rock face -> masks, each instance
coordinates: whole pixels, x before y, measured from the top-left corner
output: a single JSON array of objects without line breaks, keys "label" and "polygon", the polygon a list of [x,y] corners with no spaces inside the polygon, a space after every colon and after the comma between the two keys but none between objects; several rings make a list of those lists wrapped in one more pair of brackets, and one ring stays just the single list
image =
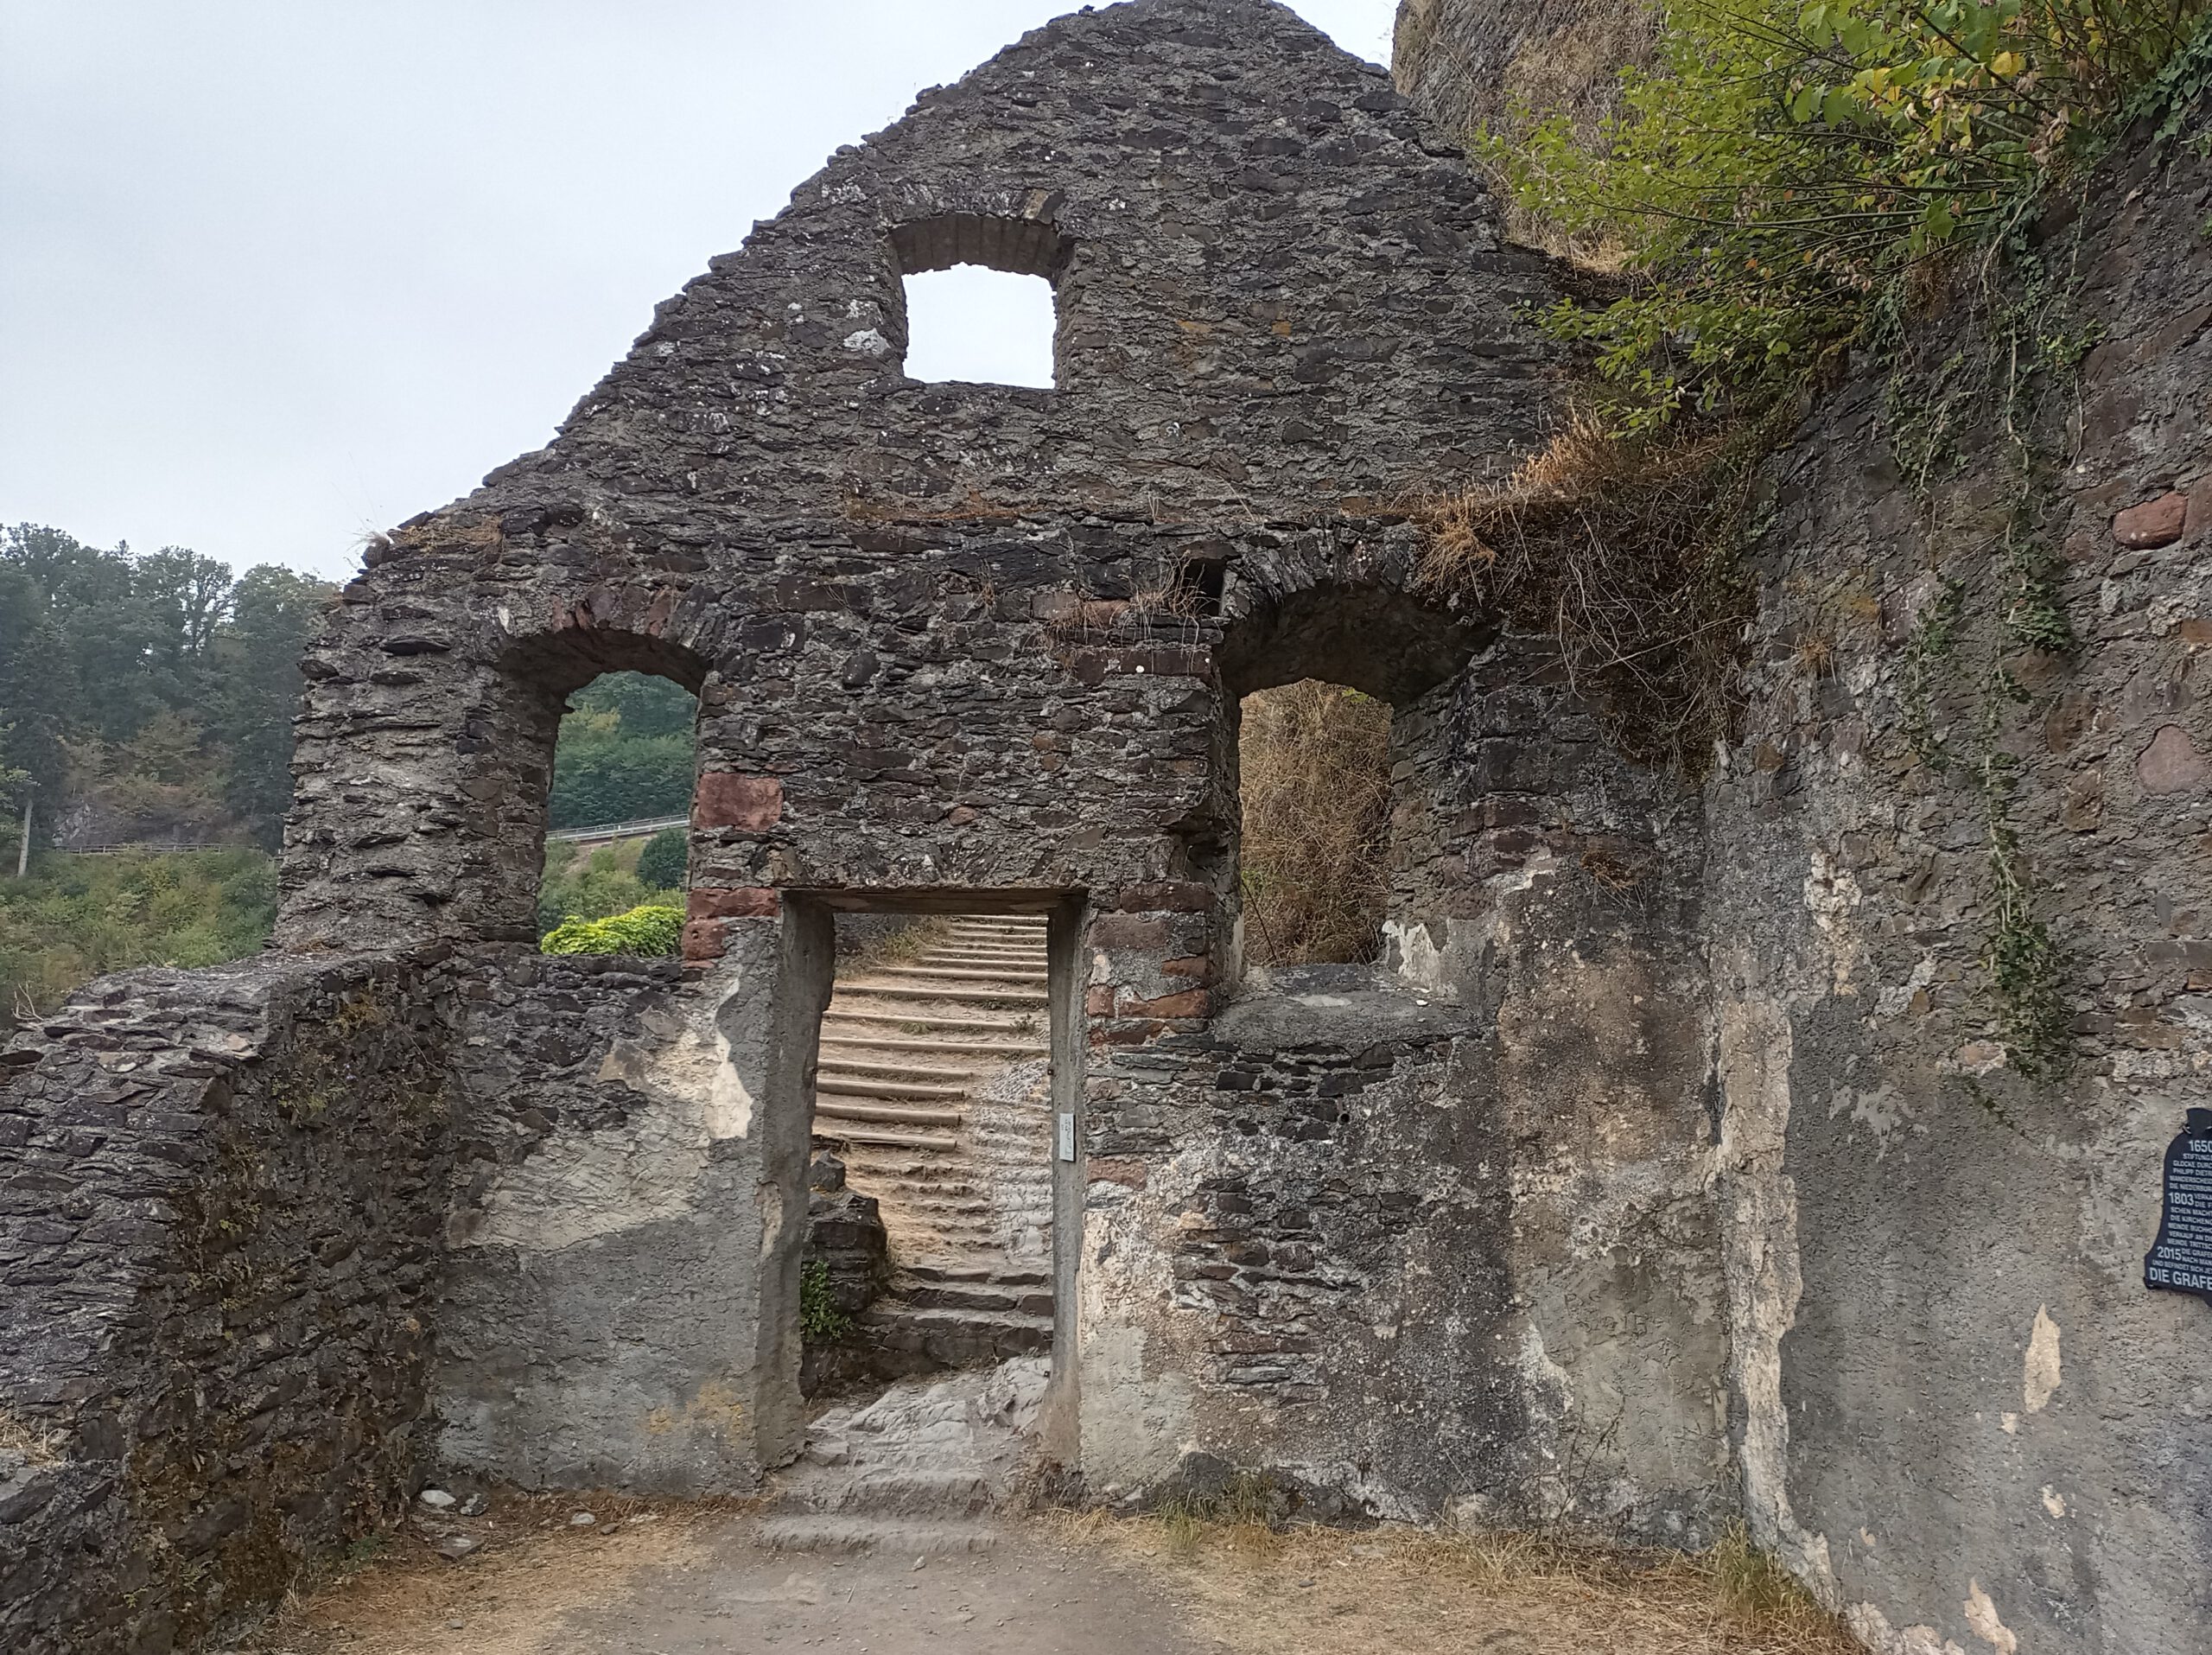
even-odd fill
[{"label": "rock face", "polygon": [[[2207,168],[2118,178],[2076,232],[2102,343],[2085,364],[2079,451],[2048,499],[2075,655],[2025,660],[1996,726],[2030,899],[2065,944],[2077,1066],[2033,1082],[2007,1068],[1984,977],[1990,799],[1920,752],[1985,728],[1973,701],[1909,674],[1941,570],[1992,593],[1994,463],[1966,427],[1930,503],[1904,484],[1873,385],[1840,392],[1777,467],[1745,732],[1701,788],[1610,750],[1553,644],[1414,590],[1405,499],[1503,472],[1543,434],[1559,367],[1516,311],[1550,295],[1543,262],[1503,246],[1483,187],[1376,73],[1261,0],[1141,0],[1056,22],[830,165],[673,301],[548,447],[379,545],[309,654],[278,953],[248,967],[111,979],[10,1052],[0,1111],[0,1644],[34,1652],[159,1649],[198,1634],[441,1475],[671,1493],[750,1490],[804,1446],[798,1303],[817,1051],[842,912],[1045,915],[1052,1119],[1051,1379],[1034,1415],[1045,1451],[1108,1498],[1238,1467],[1338,1515],[1587,1523],[1694,1544],[1737,1515],[1888,1648],[2190,1649],[2206,1620],[2212,1317],[2139,1285],[2164,1145],[2206,1072],[2204,579]],[[1313,676],[1392,703],[1394,830],[1387,955],[1374,965],[1246,974],[1237,955],[1236,705],[1246,692]],[[613,668],[660,672],[701,694],[685,962],[545,959],[529,952],[554,730],[567,693]],[[1058,297],[1056,390],[922,384],[905,378],[902,276],[967,258],[1047,277]]]},{"label": "rock face", "polygon": [[1625,64],[1647,60],[1654,43],[1658,9],[1641,0],[1398,0],[1392,70],[1398,87],[1444,130],[1463,138],[1478,126],[1509,130],[1521,113],[1568,115],[1584,134],[1593,136],[1599,123],[1615,108],[1618,70]]},{"label": "rock face", "polygon": [[[820,1269],[826,1283],[828,1303],[842,1317],[857,1318],[876,1300],[890,1276],[889,1239],[877,1199],[849,1187],[843,1164],[834,1155],[817,1151],[810,1163],[806,1235],[802,1260],[802,1270]],[[865,1350],[847,1340],[818,1339],[809,1334],[803,1347],[800,1382],[802,1393],[810,1397],[868,1373]]]}]

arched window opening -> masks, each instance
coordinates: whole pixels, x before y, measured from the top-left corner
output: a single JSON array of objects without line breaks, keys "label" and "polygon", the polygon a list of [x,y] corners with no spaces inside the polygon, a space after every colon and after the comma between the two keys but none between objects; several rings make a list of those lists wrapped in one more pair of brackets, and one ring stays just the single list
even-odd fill
[{"label": "arched window opening", "polygon": [[688,820],[694,785],[696,698],[677,683],[645,673],[625,672],[602,675],[569,697],[556,743],[537,918],[544,952],[671,955],[679,952],[687,877]]},{"label": "arched window opening", "polygon": [[959,381],[1044,388],[1054,387],[1055,298],[1052,284],[1042,277],[962,263],[950,268],[909,275],[905,279],[908,336],[906,370],[911,378],[928,381]]},{"label": "arched window opening", "polygon": [[1380,957],[1389,882],[1391,707],[1387,702],[1344,685],[1309,678],[1248,694],[1241,703],[1237,765],[1242,821],[1238,870],[1244,961],[1257,966],[1372,962]]}]

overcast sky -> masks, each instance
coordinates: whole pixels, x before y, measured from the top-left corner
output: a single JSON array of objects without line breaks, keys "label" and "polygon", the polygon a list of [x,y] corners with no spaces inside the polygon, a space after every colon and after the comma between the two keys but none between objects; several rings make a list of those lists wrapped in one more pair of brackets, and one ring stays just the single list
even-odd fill
[{"label": "overcast sky", "polygon": [[[184,544],[239,567],[276,561],[336,576],[352,570],[360,537],[467,492],[491,467],[537,445],[650,321],[651,308],[777,211],[833,148],[897,119],[920,87],[949,81],[1068,4],[1047,0],[0,0],[0,522],[48,523],[95,544]],[[1394,0],[1295,0],[1294,7],[1361,56],[1386,62]],[[988,350],[990,321],[1017,315],[989,298],[944,321],[974,351]],[[1010,379],[1038,372],[1017,350],[997,358]]]}]

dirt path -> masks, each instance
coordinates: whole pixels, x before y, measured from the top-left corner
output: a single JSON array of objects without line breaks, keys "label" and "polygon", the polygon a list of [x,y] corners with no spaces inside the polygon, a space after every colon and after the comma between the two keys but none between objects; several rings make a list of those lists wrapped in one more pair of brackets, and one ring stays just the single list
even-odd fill
[{"label": "dirt path", "polygon": [[1491,1546],[1410,1534],[1313,1531],[1281,1537],[1208,1530],[1192,1537],[1153,1521],[1046,1517],[996,1520],[992,1550],[916,1558],[880,1551],[842,1556],[766,1549],[750,1512],[663,1509],[572,1529],[547,1502],[517,1502],[526,1532],[454,1566],[413,1545],[310,1597],[240,1647],[254,1655],[717,1655],[753,1651],[944,1652],[946,1655],[1369,1655],[1378,1648],[1397,1655],[1845,1655],[1856,1646],[1817,1626],[1732,1614],[1680,1569],[1617,1575]]},{"label": "dirt path", "polygon": [[845,1557],[770,1550],[759,1544],[751,1518],[724,1514],[614,1525],[604,1535],[562,1529],[455,1566],[423,1552],[375,1566],[309,1600],[243,1647],[257,1655],[715,1655],[753,1651],[887,1652],[945,1651],[950,1655],[1207,1655],[1224,1646],[1192,1633],[1188,1618],[1134,1560],[1059,1544],[1048,1529],[1012,1525],[988,1553],[916,1558],[872,1552]]}]

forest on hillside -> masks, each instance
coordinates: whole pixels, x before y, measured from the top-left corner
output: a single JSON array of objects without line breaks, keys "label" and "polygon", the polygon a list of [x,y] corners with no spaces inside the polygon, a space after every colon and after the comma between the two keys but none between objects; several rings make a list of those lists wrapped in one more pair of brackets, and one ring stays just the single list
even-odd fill
[{"label": "forest on hillside", "polygon": [[301,685],[297,660],[333,587],[289,569],[262,564],[237,576],[222,562],[178,546],[148,553],[92,547],[55,528],[22,525],[0,530],[0,794],[8,806],[7,850],[11,859],[27,793],[34,808],[34,847],[132,841],[242,843],[275,849],[290,792],[291,718]]}]

